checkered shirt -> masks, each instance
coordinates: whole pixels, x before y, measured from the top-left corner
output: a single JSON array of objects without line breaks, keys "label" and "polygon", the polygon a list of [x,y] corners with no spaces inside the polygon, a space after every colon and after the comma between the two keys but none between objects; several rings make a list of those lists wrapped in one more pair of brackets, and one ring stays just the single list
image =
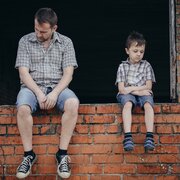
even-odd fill
[{"label": "checkered shirt", "polygon": [[[54,32],[53,37],[53,38],[49,47],[47,50],[44,49],[42,44],[38,42],[38,41],[34,32],[24,36],[20,39],[18,49],[16,61],[15,68],[24,67],[25,67],[29,68],[29,72],[32,77],[37,84],[38,85],[44,87],[51,87],[53,88],[59,81],[62,77],[63,73],[63,69],[69,66],[74,66],[74,69],[78,67],[76,60],[74,48],[71,39],[65,36],[64,36],[57,32]],[[25,86],[22,82],[22,86]]]},{"label": "checkered shirt", "polygon": [[156,82],[154,72],[149,62],[145,60],[141,60],[140,62],[135,64],[131,64],[127,59],[126,61],[122,61],[122,62],[119,66],[117,73],[116,82],[116,84],[120,82],[125,82],[125,86],[141,86],[145,85],[146,81],[148,80],[152,80],[152,82]]}]

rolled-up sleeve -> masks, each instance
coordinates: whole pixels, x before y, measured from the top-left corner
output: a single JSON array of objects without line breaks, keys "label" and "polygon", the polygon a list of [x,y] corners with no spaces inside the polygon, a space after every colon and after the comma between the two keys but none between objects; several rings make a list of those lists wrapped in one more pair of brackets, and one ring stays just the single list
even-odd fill
[{"label": "rolled-up sleeve", "polygon": [[30,59],[28,51],[27,51],[25,39],[22,37],[19,42],[17,54],[15,66],[15,68],[21,67],[25,67],[29,68],[30,66]]},{"label": "rolled-up sleeve", "polygon": [[62,60],[62,67],[63,69],[69,66],[73,66],[75,68],[79,67],[78,66],[76,59],[74,47],[72,42],[71,39],[68,38],[67,44],[66,44]]}]

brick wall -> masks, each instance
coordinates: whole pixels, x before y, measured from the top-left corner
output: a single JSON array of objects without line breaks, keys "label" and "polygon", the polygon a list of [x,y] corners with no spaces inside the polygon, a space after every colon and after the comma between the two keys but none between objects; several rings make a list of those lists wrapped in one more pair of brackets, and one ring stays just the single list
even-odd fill
[{"label": "brick wall", "polygon": [[[123,130],[121,114],[121,108],[116,104],[94,104],[90,105],[80,105],[78,122],[68,150],[72,160],[72,173],[71,180],[132,180],[136,179],[145,180],[180,180],[180,108],[180,104],[155,104],[155,136],[156,150],[149,153],[144,153],[143,144],[146,132],[143,113],[140,109],[136,108],[134,112],[132,129],[135,142],[135,150],[130,153],[123,151],[122,141],[123,139]],[[54,155],[57,150],[60,131],[60,116],[55,110],[46,112],[44,111],[34,115],[33,138],[34,150],[38,156],[38,161],[33,167],[33,174],[27,178],[28,180],[41,179],[55,180],[58,179],[56,172],[56,164]],[[1,179],[11,180],[15,179],[15,172],[18,165],[22,159],[23,149],[16,123],[16,111],[14,107],[6,106],[0,106],[0,175]]]}]

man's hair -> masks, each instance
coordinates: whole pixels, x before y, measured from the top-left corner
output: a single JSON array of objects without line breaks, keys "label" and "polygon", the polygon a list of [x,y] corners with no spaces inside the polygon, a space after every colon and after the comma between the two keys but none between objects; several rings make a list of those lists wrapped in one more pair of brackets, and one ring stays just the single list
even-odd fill
[{"label": "man's hair", "polygon": [[50,8],[40,8],[35,14],[35,18],[38,22],[40,24],[45,23],[49,23],[51,26],[52,27],[56,25],[58,20],[56,13]]},{"label": "man's hair", "polygon": [[125,45],[128,50],[132,44],[132,43],[136,42],[138,44],[135,46],[139,46],[146,45],[146,41],[143,35],[144,34],[139,33],[135,31],[134,31],[131,33],[130,34],[127,38],[126,43]]}]

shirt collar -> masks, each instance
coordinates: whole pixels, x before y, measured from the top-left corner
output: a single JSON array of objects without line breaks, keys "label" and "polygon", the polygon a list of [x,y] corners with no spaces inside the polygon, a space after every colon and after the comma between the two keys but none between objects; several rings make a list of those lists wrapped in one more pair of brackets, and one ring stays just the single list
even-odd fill
[{"label": "shirt collar", "polygon": [[[126,61],[122,61],[122,63],[129,64],[131,64],[129,60],[129,59],[128,57]],[[143,63],[144,61],[145,60],[141,60],[137,63],[140,64],[138,63]]]},{"label": "shirt collar", "polygon": [[[58,41],[56,42],[62,43],[62,41],[60,37],[61,36],[58,36],[57,32],[54,32],[53,35],[53,42]],[[34,33],[33,32],[29,38],[29,41],[34,42],[38,42],[35,32]]]}]

